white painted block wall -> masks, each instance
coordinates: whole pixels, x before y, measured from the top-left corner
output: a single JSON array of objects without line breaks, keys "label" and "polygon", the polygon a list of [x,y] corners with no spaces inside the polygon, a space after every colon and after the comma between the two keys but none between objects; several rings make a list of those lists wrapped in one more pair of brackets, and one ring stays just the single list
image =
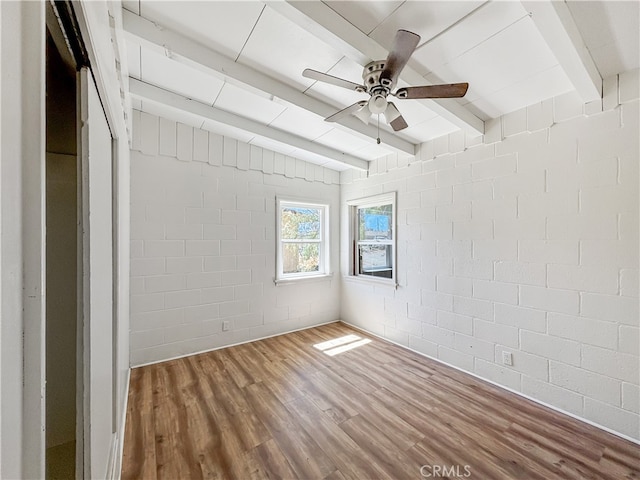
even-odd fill
[{"label": "white painted block wall", "polygon": [[[344,276],[348,270],[348,243],[345,201],[388,191],[398,191],[398,290],[343,278],[341,318],[388,339],[633,438],[640,439],[639,412],[639,351],[638,272],[639,83],[637,70],[607,79],[604,100],[584,105],[571,93],[486,122],[487,130],[481,141],[454,134],[422,144],[416,162],[401,164],[392,156],[372,163],[368,177],[352,170],[342,174],[341,269]],[[513,366],[502,365],[502,351],[513,353]]]},{"label": "white painted block wall", "polygon": [[[131,361],[134,366],[260,338],[338,319],[340,311],[339,270],[339,176],[338,172],[149,114],[134,111],[131,162]],[[331,266],[336,275],[334,279],[275,286],[275,195],[327,201],[330,206],[331,247],[334,254]],[[222,331],[222,321],[230,321],[230,331]]]}]

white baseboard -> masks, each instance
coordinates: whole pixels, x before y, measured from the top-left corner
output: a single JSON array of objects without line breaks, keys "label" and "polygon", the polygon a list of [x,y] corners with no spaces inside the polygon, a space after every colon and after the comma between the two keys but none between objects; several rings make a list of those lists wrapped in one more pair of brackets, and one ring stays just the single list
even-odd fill
[{"label": "white baseboard", "polygon": [[547,403],[523,393],[490,380],[456,366],[448,363],[419,351],[413,349],[405,345],[395,342],[370,331],[362,327],[340,319],[339,321],[353,328],[361,331],[385,341],[447,366],[478,379],[524,398],[562,414],[583,422],[628,441],[640,445],[640,439],[636,439],[597,423]]},{"label": "white baseboard", "polygon": [[107,479],[112,480],[120,480],[121,476],[125,429],[126,425],[126,417],[128,405],[128,399],[131,367],[127,371],[126,378],[122,414],[118,424],[118,431],[114,434],[111,446],[109,468],[107,474]]},{"label": "white baseboard", "polygon": [[116,466],[118,454],[116,453],[119,451],[118,444],[120,443],[118,438],[118,434],[114,433],[111,439],[108,464],[107,466],[106,479],[111,480],[115,480],[117,472],[117,466]]}]

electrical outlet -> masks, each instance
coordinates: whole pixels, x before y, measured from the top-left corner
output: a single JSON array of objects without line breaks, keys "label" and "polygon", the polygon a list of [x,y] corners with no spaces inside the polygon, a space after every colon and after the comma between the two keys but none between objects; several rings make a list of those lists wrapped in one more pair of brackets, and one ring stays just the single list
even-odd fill
[{"label": "electrical outlet", "polygon": [[228,321],[223,321],[222,326],[222,331],[228,331],[230,328],[230,322]]},{"label": "electrical outlet", "polygon": [[510,366],[514,365],[513,364],[513,357],[511,352],[502,351],[502,358],[503,364]]}]

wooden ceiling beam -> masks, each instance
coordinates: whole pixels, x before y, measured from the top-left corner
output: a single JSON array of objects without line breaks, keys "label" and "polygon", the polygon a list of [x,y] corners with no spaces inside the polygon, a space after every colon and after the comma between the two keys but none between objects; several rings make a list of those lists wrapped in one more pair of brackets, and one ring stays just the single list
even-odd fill
[{"label": "wooden ceiling beam", "polygon": [[523,7],[531,13],[531,17],[538,30],[557,59],[568,77],[585,103],[602,98],[602,78],[588,50],[566,3],[557,1],[541,0],[534,1],[521,1]]},{"label": "wooden ceiling beam", "polygon": [[192,114],[204,119],[221,123],[279,142],[319,155],[328,159],[340,162],[354,168],[367,171],[369,162],[341,152],[321,144],[306,139],[285,131],[271,127],[239,115],[201,103],[183,96],[133,78],[129,78],[129,86],[131,95],[144,101],[151,101],[175,109]]}]

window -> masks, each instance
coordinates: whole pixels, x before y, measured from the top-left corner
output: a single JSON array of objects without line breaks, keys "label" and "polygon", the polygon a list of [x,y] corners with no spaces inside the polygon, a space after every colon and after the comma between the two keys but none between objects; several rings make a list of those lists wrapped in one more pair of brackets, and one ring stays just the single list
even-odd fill
[{"label": "window", "polygon": [[276,283],[306,278],[330,275],[329,266],[328,204],[312,203],[277,199],[277,262]]},{"label": "window", "polygon": [[359,277],[371,277],[381,280],[395,283],[396,274],[395,269],[395,246],[396,242],[395,233],[395,210],[396,194],[391,193],[347,202],[350,210],[351,238],[351,275]]}]

